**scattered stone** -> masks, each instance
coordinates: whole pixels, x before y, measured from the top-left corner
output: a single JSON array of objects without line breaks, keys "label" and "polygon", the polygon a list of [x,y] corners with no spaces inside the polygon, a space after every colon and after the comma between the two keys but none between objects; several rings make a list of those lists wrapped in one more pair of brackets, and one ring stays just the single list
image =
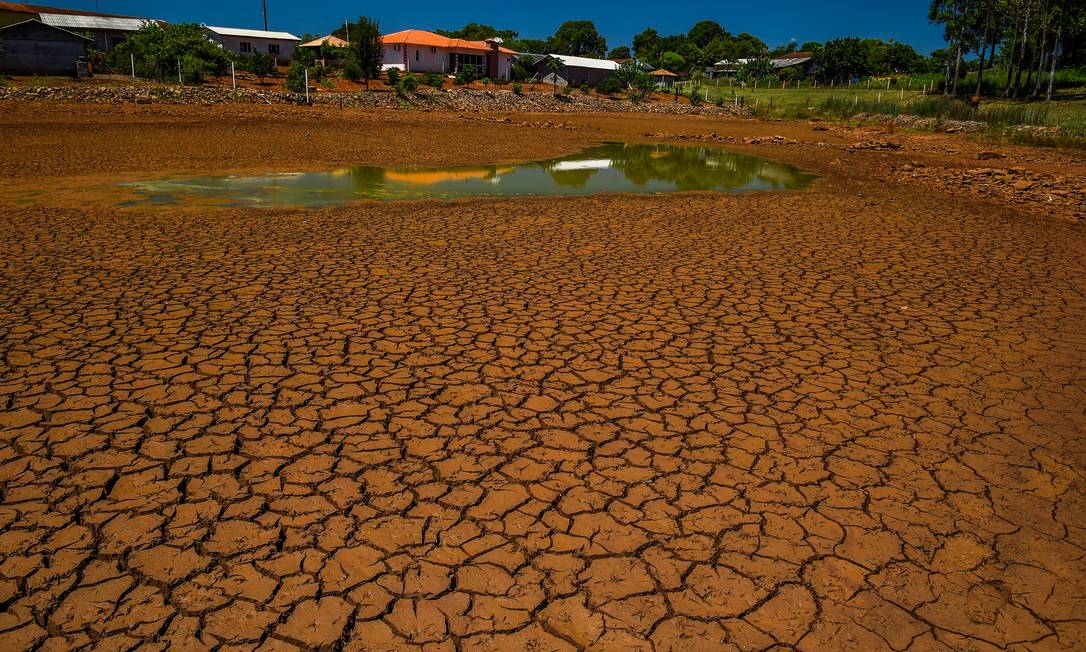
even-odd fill
[{"label": "scattered stone", "polygon": [[[474,117],[484,112],[529,112],[533,113],[582,112],[600,113],[629,112],[664,114],[749,115],[747,109],[731,106],[702,105],[697,107],[671,102],[632,102],[625,98],[594,95],[579,95],[557,98],[548,93],[532,93],[517,95],[511,92],[489,92],[470,89],[457,89],[442,91],[426,89],[413,93],[406,101],[389,92],[322,93],[311,94],[310,103],[314,105],[354,108],[407,109],[425,111],[461,111],[465,116],[495,122],[514,122],[508,118]],[[36,101],[43,100],[97,104],[136,104],[169,103],[196,105],[238,104],[255,103],[305,105],[305,94],[276,91],[259,91],[243,88],[235,90],[217,86],[155,87],[119,86],[115,87],[74,85],[43,87],[0,87],[0,100]]]},{"label": "scattered stone", "polygon": [[892,142],[872,140],[873,141],[865,141],[853,144],[848,147],[849,150],[897,150],[901,149],[901,144]]}]

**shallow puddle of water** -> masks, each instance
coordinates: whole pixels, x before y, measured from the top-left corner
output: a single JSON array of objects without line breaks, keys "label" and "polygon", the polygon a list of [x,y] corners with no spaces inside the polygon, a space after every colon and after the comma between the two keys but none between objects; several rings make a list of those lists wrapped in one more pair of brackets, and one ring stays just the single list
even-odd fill
[{"label": "shallow puddle of water", "polygon": [[613,143],[587,149],[581,153],[543,161],[507,165],[412,168],[361,166],[325,172],[213,177],[128,183],[141,197],[125,204],[210,204],[230,206],[323,206],[361,199],[403,200],[408,199],[451,199],[470,196],[514,196],[591,195],[601,193],[660,193],[696,190],[726,192],[762,191],[804,188],[811,178],[792,166],[753,156],[709,148],[648,144],[623,144]]}]

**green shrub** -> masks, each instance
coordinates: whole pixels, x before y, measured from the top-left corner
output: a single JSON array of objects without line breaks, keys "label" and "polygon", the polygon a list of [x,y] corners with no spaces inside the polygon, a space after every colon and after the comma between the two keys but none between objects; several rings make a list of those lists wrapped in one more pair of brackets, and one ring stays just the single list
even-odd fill
[{"label": "green shrub", "polygon": [[606,79],[597,86],[597,91],[602,94],[608,95],[612,95],[621,90],[621,85],[619,81],[613,78]]},{"label": "green shrub", "polygon": [[454,84],[461,86],[468,85],[477,80],[479,77],[478,69],[474,65],[468,64],[461,67],[456,73],[454,77]]},{"label": "green shrub", "polygon": [[297,93],[306,93],[306,67],[304,63],[297,61],[292,61],[287,73],[285,85],[288,90]]},{"label": "green shrub", "polygon": [[445,82],[445,77],[439,73],[433,72],[425,73],[424,79],[424,83],[428,86],[438,89],[443,89]]},{"label": "green shrub", "polygon": [[363,72],[360,65],[355,61],[351,60],[345,65],[343,74],[346,79],[353,82],[361,81],[363,77]]},{"label": "green shrub", "polygon": [[320,49],[321,57],[327,60],[344,60],[350,55],[350,49],[345,47],[344,48],[332,46],[327,41],[321,45]]},{"label": "green shrub", "polygon": [[263,83],[265,78],[275,73],[276,71],[274,58],[269,54],[255,51],[248,56],[242,58],[242,69],[246,70],[258,77],[260,83]]},{"label": "green shrub", "polygon": [[315,65],[316,61],[316,54],[312,48],[296,48],[292,58],[292,64],[296,62],[302,65],[307,66]]},{"label": "green shrub", "polygon": [[515,95],[519,96],[523,95],[523,85],[519,82],[514,82],[512,86],[512,90]]},{"label": "green shrub", "polygon": [[572,94],[574,89],[572,85],[566,84],[568,85],[564,86],[562,91],[563,95],[567,96],[571,96]]},{"label": "green shrub", "polygon": [[387,72],[388,84],[394,87],[399,83],[400,77],[400,71],[396,68],[389,68]]},{"label": "green shrub", "polygon": [[408,92],[405,88],[403,82],[395,84],[394,89],[395,95],[402,100],[408,100]]},{"label": "green shrub", "polygon": [[589,84],[587,82],[583,83],[582,83],[580,87],[580,91],[584,94],[588,94],[591,92],[591,88]]},{"label": "green shrub", "polygon": [[725,103],[725,99],[723,95],[721,95],[715,98],[714,102],[717,107],[723,107]]},{"label": "green shrub", "polygon": [[699,106],[702,103],[703,99],[702,95],[699,94],[699,88],[692,88],[689,97],[691,105],[695,107]]},{"label": "green shrub", "polygon": [[231,55],[221,47],[207,39],[203,28],[196,24],[162,25],[158,23],[147,23],[137,32],[118,44],[108,57],[108,64],[116,70],[128,71],[134,57],[137,76],[169,82],[177,80],[179,62],[183,79],[190,83],[201,83],[207,74],[224,74],[229,71]]},{"label": "green shrub", "polygon": [[417,90],[418,84],[418,78],[412,73],[408,73],[401,80],[400,84],[406,91],[413,92]]}]

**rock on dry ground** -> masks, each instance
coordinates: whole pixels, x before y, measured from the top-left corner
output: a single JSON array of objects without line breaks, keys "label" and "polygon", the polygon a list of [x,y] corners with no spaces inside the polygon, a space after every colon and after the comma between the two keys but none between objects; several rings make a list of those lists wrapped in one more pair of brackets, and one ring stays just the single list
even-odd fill
[{"label": "rock on dry ground", "polygon": [[315,92],[307,99],[305,93],[244,89],[234,90],[212,86],[38,86],[0,87],[0,101],[30,102],[35,101],[57,101],[81,103],[119,104],[132,103],[143,104],[162,103],[196,105],[246,104],[331,106],[340,108],[401,109],[420,111],[445,111],[590,112],[637,112],[667,114],[719,115],[745,114],[746,109],[705,103],[699,106],[670,101],[632,102],[622,95],[608,96],[578,93],[569,96],[535,92],[518,95],[509,90],[484,91],[458,88],[441,91],[426,89],[408,93],[403,97],[387,92],[327,93]]},{"label": "rock on dry ground", "polygon": [[[272,113],[262,119],[279,138],[263,141],[247,118],[228,118],[253,135],[231,159],[220,124],[145,112],[102,127],[103,116],[28,116],[2,128],[22,149],[0,153],[7,189],[46,185],[55,192],[0,198],[0,649],[695,650],[1070,650],[1086,648],[1086,450],[1086,234],[1080,225],[885,178],[886,156],[902,164],[917,151],[846,151],[878,134],[827,135],[830,147],[777,143],[758,125],[586,119],[561,130],[479,122],[373,123],[328,134],[312,122]],[[254,152],[279,167],[283,142],[332,166],[352,148],[377,162],[428,160],[436,128],[490,156],[514,158],[633,134],[717,130],[754,134],[824,175],[808,192],[736,196],[704,194],[357,204],[318,211],[116,207],[98,185],[150,165],[159,172],[192,170],[216,152],[223,166],[251,166]],[[88,143],[105,130],[118,151],[142,156],[101,162],[80,147],[50,148],[48,143]],[[802,142],[812,134],[797,126],[784,136]],[[172,129],[169,148],[146,145]]]}]

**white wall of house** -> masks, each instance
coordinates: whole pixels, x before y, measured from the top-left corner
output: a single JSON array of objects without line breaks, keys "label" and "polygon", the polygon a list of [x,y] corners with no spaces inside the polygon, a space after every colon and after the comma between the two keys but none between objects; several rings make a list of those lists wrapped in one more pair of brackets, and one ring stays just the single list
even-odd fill
[{"label": "white wall of house", "polygon": [[[210,37],[222,44],[225,49],[235,53],[245,55],[255,51],[270,54],[280,62],[288,62],[292,57],[298,42],[290,40],[270,39],[213,34]],[[272,51],[277,48],[278,52]]]}]

